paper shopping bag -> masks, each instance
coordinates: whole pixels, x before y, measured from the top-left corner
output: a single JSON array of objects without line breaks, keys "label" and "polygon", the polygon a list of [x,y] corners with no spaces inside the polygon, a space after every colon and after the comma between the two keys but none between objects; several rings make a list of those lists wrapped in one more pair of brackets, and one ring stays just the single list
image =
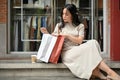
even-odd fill
[{"label": "paper shopping bag", "polygon": [[59,58],[61,53],[62,48],[64,41],[64,37],[60,35],[57,37],[57,39],[56,43],[53,49],[50,57],[49,62],[56,64],[57,64]]},{"label": "paper shopping bag", "polygon": [[57,40],[57,37],[55,36],[53,36],[49,34],[43,34],[41,43],[37,54],[37,59],[41,60],[42,61],[47,63],[48,62],[52,51],[54,47]]}]

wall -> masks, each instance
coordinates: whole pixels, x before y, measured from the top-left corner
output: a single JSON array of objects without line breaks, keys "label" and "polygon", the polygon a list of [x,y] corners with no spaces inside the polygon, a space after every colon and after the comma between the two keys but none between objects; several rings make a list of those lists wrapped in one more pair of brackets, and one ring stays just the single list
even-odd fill
[{"label": "wall", "polygon": [[7,9],[8,11],[7,7],[8,8],[7,4],[7,0],[0,0],[0,55],[5,55],[7,52],[7,40],[6,42],[7,38],[7,14],[8,16],[7,12],[8,13]]},{"label": "wall", "polygon": [[112,0],[111,1],[111,49],[110,47],[111,53],[111,59],[115,61],[120,61],[120,0],[114,0],[116,1]]},{"label": "wall", "polygon": [[0,11],[1,9],[0,14],[0,23],[7,23],[7,9],[8,11],[7,6],[7,0],[0,0]]}]

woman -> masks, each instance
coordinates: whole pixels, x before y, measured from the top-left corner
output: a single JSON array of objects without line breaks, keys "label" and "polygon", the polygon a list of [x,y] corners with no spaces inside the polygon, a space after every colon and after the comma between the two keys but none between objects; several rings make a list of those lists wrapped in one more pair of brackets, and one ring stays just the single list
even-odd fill
[{"label": "woman", "polygon": [[[81,23],[80,22],[78,18],[78,12],[76,6],[72,4],[67,4],[63,9],[61,17],[62,17],[62,21],[56,25],[54,32],[51,34],[58,35],[62,35],[66,38],[65,39],[62,51],[62,58],[63,62],[71,71],[74,75],[80,78],[89,79],[90,79],[92,75],[93,75],[100,78],[100,79],[104,79],[107,80],[107,78],[111,79],[116,80],[120,79],[119,75],[116,73],[111,69],[107,66],[103,60],[100,55],[101,51],[98,42],[95,40],[90,40],[85,43],[82,44],[84,37],[84,25]],[[46,34],[49,32],[45,29],[47,28],[41,28],[41,32]],[[103,75],[100,71],[101,70],[105,71],[108,75],[107,77]]]}]

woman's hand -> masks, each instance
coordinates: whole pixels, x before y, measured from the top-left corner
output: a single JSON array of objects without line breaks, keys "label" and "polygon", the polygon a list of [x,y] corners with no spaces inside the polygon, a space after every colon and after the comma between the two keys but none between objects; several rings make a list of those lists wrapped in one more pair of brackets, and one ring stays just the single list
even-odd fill
[{"label": "woman's hand", "polygon": [[66,34],[59,34],[65,37],[63,38],[68,38],[70,36]]},{"label": "woman's hand", "polygon": [[40,27],[40,31],[45,34],[48,34],[49,33],[46,28],[42,27],[41,29]]}]

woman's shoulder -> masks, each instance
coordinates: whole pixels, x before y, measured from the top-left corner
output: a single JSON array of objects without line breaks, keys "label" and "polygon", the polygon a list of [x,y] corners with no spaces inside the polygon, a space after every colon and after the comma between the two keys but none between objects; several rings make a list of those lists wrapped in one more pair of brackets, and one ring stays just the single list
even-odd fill
[{"label": "woman's shoulder", "polygon": [[81,22],[78,26],[78,28],[84,28],[84,24],[82,23]]},{"label": "woman's shoulder", "polygon": [[78,26],[84,27],[84,24],[82,23],[81,22]]},{"label": "woman's shoulder", "polygon": [[61,22],[60,22],[56,24],[56,27],[59,27],[61,24]]},{"label": "woman's shoulder", "polygon": [[60,22],[58,23],[57,24],[57,25],[61,25],[63,23]]}]

